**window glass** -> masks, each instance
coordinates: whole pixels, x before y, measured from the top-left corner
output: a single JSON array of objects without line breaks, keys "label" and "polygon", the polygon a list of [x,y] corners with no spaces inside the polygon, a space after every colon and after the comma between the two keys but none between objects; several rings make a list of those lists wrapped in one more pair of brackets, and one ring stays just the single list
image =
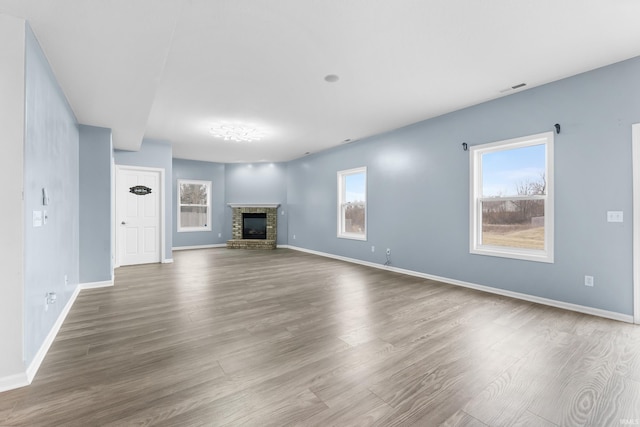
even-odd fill
[{"label": "window glass", "polygon": [[537,192],[544,189],[543,183],[545,174],[546,154],[545,143],[532,146],[500,150],[486,153],[482,155],[482,196],[487,197],[513,196]]},{"label": "window glass", "polygon": [[339,196],[338,205],[339,209],[338,220],[338,236],[341,237],[366,240],[366,168],[359,168],[346,171],[338,172],[338,192]]},{"label": "window glass", "polygon": [[211,220],[210,201],[211,181],[178,180],[179,193],[178,208],[178,231],[204,231],[211,230]]},{"label": "window glass", "polygon": [[553,201],[552,196],[553,133],[548,133],[471,147],[471,160],[472,191],[471,200],[471,253],[491,255],[546,262],[553,262]]}]

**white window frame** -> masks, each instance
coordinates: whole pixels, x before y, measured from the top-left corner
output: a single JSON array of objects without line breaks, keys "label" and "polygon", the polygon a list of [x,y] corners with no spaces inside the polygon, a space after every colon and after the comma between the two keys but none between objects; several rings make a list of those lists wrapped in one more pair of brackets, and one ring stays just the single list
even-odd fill
[{"label": "white window frame", "polygon": [[[553,160],[554,146],[554,132],[548,132],[470,147],[470,253],[475,254],[509,258],[531,261],[550,263],[554,263],[554,164]],[[542,144],[546,145],[546,169],[545,173],[546,185],[546,195],[497,197],[482,197],[482,154],[520,148]],[[540,199],[545,200],[544,231],[544,237],[545,245],[543,250],[486,245],[482,245],[482,210],[481,205],[483,201],[518,200],[527,200]]]},{"label": "white window frame", "polygon": [[[194,232],[211,231],[212,229],[211,223],[212,219],[211,195],[212,187],[212,182],[203,180],[179,179],[177,181],[177,232]],[[190,184],[203,185],[207,186],[207,225],[198,227],[181,227],[181,206],[205,206],[203,205],[190,205],[181,203],[180,189],[182,184]]]},{"label": "white window frame", "polygon": [[[341,238],[366,241],[367,239],[368,228],[367,219],[368,214],[367,203],[367,167],[360,167],[352,169],[340,171],[337,172],[338,195],[337,212],[338,219],[337,220],[338,226],[337,237]],[[346,195],[346,176],[359,174],[364,172],[365,180],[365,199],[364,203],[365,215],[365,231],[363,234],[345,232],[344,213],[346,206],[351,204],[345,201]]]}]

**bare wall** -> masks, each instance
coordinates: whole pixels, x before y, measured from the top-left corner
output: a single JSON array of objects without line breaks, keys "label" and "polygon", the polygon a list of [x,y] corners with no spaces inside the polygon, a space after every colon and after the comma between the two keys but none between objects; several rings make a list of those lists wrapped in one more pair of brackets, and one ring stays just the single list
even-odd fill
[{"label": "bare wall", "polygon": [[[624,314],[632,315],[632,198],[631,125],[640,121],[640,57],[455,112],[288,163],[289,245],[382,264],[385,260],[383,248],[392,248],[392,265],[410,270]],[[563,129],[555,140],[555,263],[549,264],[469,254],[469,154],[461,149],[462,142],[474,145],[549,131],[559,122]],[[336,235],[337,171],[361,166],[368,167],[368,242],[338,239]],[[606,214],[608,210],[624,211],[625,223],[607,223]],[[595,287],[584,286],[584,275],[595,276]],[[371,253],[372,244],[379,249]]]}]

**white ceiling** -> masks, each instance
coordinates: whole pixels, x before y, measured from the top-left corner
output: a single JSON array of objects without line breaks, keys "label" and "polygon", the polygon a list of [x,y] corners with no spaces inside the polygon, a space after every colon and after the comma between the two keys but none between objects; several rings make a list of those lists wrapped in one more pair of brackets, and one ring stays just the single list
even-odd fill
[{"label": "white ceiling", "polygon": [[[640,0],[89,0],[0,0],[0,13],[28,19],[80,123],[111,128],[116,149],[138,150],[143,137],[171,141],[175,157],[220,162],[286,161],[341,144],[344,139],[360,139],[505,95],[499,91],[525,81],[529,88],[640,55]],[[240,121],[262,127],[269,134],[260,141],[240,143],[215,139],[208,133],[211,125],[224,121]],[[323,78],[330,73],[341,77],[337,83],[327,83]]]}]

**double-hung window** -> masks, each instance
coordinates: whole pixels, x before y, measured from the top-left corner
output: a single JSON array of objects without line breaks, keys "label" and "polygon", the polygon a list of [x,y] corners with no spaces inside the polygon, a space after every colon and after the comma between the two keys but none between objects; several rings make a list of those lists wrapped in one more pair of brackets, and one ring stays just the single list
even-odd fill
[{"label": "double-hung window", "polygon": [[338,172],[338,237],[362,240],[366,240],[367,236],[366,231],[367,216],[366,211],[366,167],[362,167]]},{"label": "double-hung window", "polygon": [[554,218],[553,207],[553,151],[554,136],[553,132],[540,134],[480,145],[470,148],[471,199],[470,204],[470,253],[553,263]]},{"label": "double-hung window", "polygon": [[177,232],[203,231],[211,231],[211,181],[189,180],[177,180],[178,194],[177,219]]}]

